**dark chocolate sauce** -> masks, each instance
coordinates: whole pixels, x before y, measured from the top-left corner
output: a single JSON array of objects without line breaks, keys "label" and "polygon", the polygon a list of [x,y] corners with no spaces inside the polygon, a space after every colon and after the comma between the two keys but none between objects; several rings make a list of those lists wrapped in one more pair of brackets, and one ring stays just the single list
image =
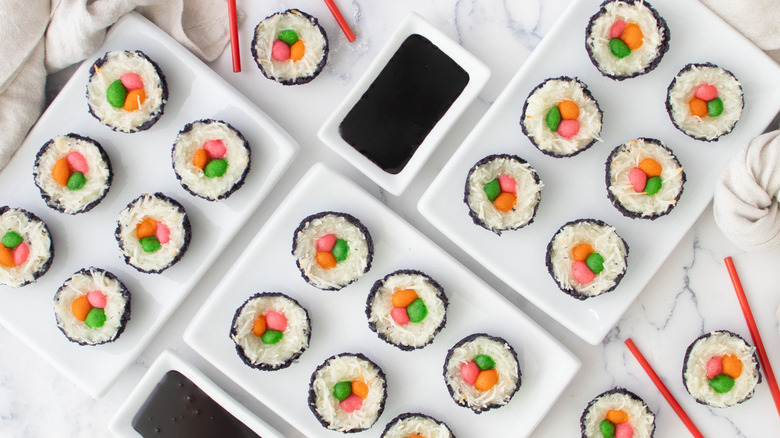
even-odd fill
[{"label": "dark chocolate sauce", "polygon": [[144,437],[165,438],[258,438],[260,437],[223,408],[186,377],[176,371],[169,371],[156,386],[132,421],[132,427]]},{"label": "dark chocolate sauce", "polygon": [[426,38],[415,33],[405,40],[374,81],[340,124],[339,133],[344,140],[385,171],[394,174],[400,172],[429,133],[461,93],[469,81],[469,74],[454,61]]}]

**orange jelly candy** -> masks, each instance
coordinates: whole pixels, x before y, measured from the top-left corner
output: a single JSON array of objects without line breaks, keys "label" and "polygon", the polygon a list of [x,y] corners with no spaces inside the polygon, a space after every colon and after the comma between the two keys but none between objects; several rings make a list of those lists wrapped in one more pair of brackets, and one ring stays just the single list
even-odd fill
[{"label": "orange jelly candy", "polygon": [[351,383],[351,388],[352,394],[356,395],[362,399],[365,399],[368,395],[369,389],[366,383],[361,380],[353,380]]},{"label": "orange jelly candy", "polygon": [[739,358],[734,355],[729,354],[722,357],[722,363],[723,373],[735,379],[739,377],[742,373],[743,367],[743,363]]},{"label": "orange jelly candy", "polygon": [[294,61],[300,60],[304,56],[305,50],[305,46],[302,40],[297,40],[290,48],[290,59]]},{"label": "orange jelly candy", "polygon": [[210,157],[208,153],[205,149],[198,149],[195,153],[193,157],[193,161],[192,162],[194,166],[202,170],[205,168],[209,161]]},{"label": "orange jelly candy", "polygon": [[316,261],[320,267],[326,270],[336,267],[337,263],[335,258],[331,252],[318,251],[316,255]]},{"label": "orange jelly candy", "polygon": [[140,88],[129,91],[126,97],[123,107],[124,111],[136,111],[142,105],[146,98],[143,88]]},{"label": "orange jelly candy", "polygon": [[589,244],[585,243],[581,243],[572,248],[572,256],[575,261],[585,261],[590,254],[594,251],[593,247]]},{"label": "orange jelly candy", "polygon": [[72,314],[80,321],[85,321],[89,312],[92,308],[91,304],[90,304],[86,295],[82,295],[73,301],[71,308]]},{"label": "orange jelly candy", "polygon": [[71,173],[70,168],[65,157],[63,157],[56,162],[52,169],[52,176],[56,182],[63,186],[67,186],[68,180]]},{"label": "orange jelly candy", "polygon": [[497,198],[493,202],[494,206],[500,211],[507,212],[513,209],[516,203],[517,197],[515,194],[511,193],[504,192],[504,193],[499,194]]},{"label": "orange jelly candy", "polygon": [[706,117],[708,113],[707,108],[707,103],[704,101],[693,96],[689,102],[689,108],[691,115],[700,117],[701,118]]},{"label": "orange jelly candy", "polygon": [[635,23],[628,23],[625,28],[620,38],[632,51],[637,49],[641,47],[643,43],[643,33],[640,27]]},{"label": "orange jelly candy", "polygon": [[136,229],[136,237],[139,239],[155,235],[157,227],[157,221],[151,218],[146,217],[137,224]]},{"label": "orange jelly candy", "polygon": [[565,100],[558,103],[557,106],[560,113],[562,119],[566,120],[577,119],[579,115],[579,110],[577,104],[570,100]]},{"label": "orange jelly candy", "polygon": [[484,392],[490,390],[498,381],[498,373],[496,369],[490,369],[486,370],[481,370],[474,384],[474,388],[480,391]]},{"label": "orange jelly candy", "polygon": [[14,259],[12,251],[8,248],[1,244],[0,245],[0,265],[11,268],[15,266]]},{"label": "orange jelly candy", "polygon": [[639,163],[638,167],[646,173],[648,177],[660,176],[662,171],[662,166],[655,160],[651,158],[645,158]]},{"label": "orange jelly candy", "polygon": [[395,292],[392,296],[392,305],[395,307],[406,307],[418,298],[418,294],[412,289],[403,289]]},{"label": "orange jelly candy", "polygon": [[253,334],[257,337],[261,337],[265,332],[267,327],[265,315],[262,314],[258,315],[253,324]]},{"label": "orange jelly candy", "polygon": [[606,415],[605,419],[616,425],[622,423],[628,422],[629,420],[628,414],[622,410],[609,410]]}]

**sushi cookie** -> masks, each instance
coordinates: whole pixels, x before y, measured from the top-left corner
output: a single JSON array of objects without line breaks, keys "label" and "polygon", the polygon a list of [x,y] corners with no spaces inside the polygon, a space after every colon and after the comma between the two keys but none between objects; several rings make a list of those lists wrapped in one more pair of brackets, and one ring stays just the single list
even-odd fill
[{"label": "sushi cookie", "polygon": [[535,146],[543,153],[557,158],[574,156],[590,147],[599,137],[602,125],[602,112],[597,102],[584,83],[576,78],[561,76],[562,77],[548,79],[532,90],[524,104],[520,124],[523,132]]},{"label": "sushi cookie", "polygon": [[225,199],[242,186],[249,171],[251,152],[248,142],[240,132],[226,122],[206,119],[189,123],[180,131],[172,148],[172,163],[177,179],[185,190],[194,195],[211,201]]},{"label": "sushi cookie", "polygon": [[616,232],[614,228],[602,221],[593,219],[579,219],[564,224],[555,234],[547,246],[546,265],[549,273],[561,290],[575,298],[582,300],[603,294],[616,288],[627,269],[628,245]]},{"label": "sushi cookie", "polygon": [[16,288],[32,283],[48,271],[53,261],[54,251],[50,232],[46,224],[34,214],[23,209],[0,206],[0,284]]},{"label": "sushi cookie", "polygon": [[89,211],[101,202],[108,192],[113,178],[112,167],[108,156],[98,141],[72,133],[55,137],[45,143],[37,154],[33,170],[34,181],[39,190],[43,199],[49,207],[66,214],[76,214]]},{"label": "sushi cookie", "polygon": [[686,177],[682,166],[673,152],[659,140],[648,138],[638,138],[616,147],[610,154],[606,162],[606,181],[608,197],[614,206],[626,217],[635,218],[654,219],[667,214],[675,207],[682,194]]},{"label": "sushi cookie", "polygon": [[118,132],[131,133],[146,130],[153,126],[163,114],[168,97],[168,89],[165,77],[157,64],[141,51],[109,51],[90,67],[87,94],[89,112],[103,124]]},{"label": "sushi cookie", "polygon": [[230,336],[234,343],[238,354],[244,363],[251,367],[266,371],[271,371],[289,367],[308,348],[311,335],[310,319],[307,310],[291,297],[277,292],[265,292],[255,294],[244,302],[235,313],[231,327]]},{"label": "sushi cookie", "polygon": [[722,136],[731,132],[741,116],[744,105],[742,85],[731,72],[710,63],[688,64],[678,73],[667,89],[666,110],[675,127],[695,140],[716,141]]},{"label": "sushi cookie", "polygon": [[252,54],[258,67],[266,78],[274,80],[284,85],[298,85],[308,83],[318,76],[325,66],[329,51],[329,46],[326,33],[316,18],[297,9],[291,9],[271,15],[257,25],[251,47]]},{"label": "sushi cookie", "polygon": [[385,375],[379,366],[362,354],[342,353],[326,359],[311,375],[308,403],[311,410],[320,423],[327,429],[345,433],[359,432],[370,428],[382,414],[385,406],[387,385]]},{"label": "sushi cookie", "polygon": [[504,231],[519,229],[532,223],[540,201],[543,184],[535,170],[523,159],[513,155],[502,154],[488,156],[480,160],[469,170],[466,180],[464,200],[469,209],[469,214],[474,223],[499,235]]},{"label": "sushi cookie", "polygon": [[521,385],[521,372],[515,350],[504,339],[482,333],[476,333],[464,338],[457,343],[447,353],[443,369],[444,380],[451,397],[458,405],[466,407],[479,414],[485,411],[503,406],[509,402]]},{"label": "sushi cookie", "polygon": [[302,220],[294,233],[292,252],[302,276],[309,284],[323,290],[338,290],[355,281],[370,269],[373,256],[373,241],[367,228],[355,217],[346,213],[327,211],[309,216]]},{"label": "sushi cookie", "polygon": [[388,423],[381,435],[381,438],[412,438],[416,437],[435,438],[455,438],[450,428],[445,423],[425,414],[419,413],[404,413],[397,416]]},{"label": "sushi cookie", "polygon": [[422,272],[415,270],[398,270],[375,282],[368,295],[365,312],[368,319],[369,327],[384,341],[406,351],[422,348],[432,342],[434,338],[445,326],[448,301],[441,286],[433,279]]},{"label": "sushi cookie", "polygon": [[617,387],[601,393],[588,403],[580,418],[581,438],[620,438],[624,437],[643,438],[652,438],[655,430],[655,416],[642,399],[632,392],[623,388]]},{"label": "sushi cookie", "polygon": [[669,48],[670,31],[665,21],[649,3],[643,0],[606,0],[601,6],[598,12],[590,18],[586,31],[586,49],[591,61],[604,76],[617,80],[622,80],[645,74],[655,69]]},{"label": "sushi cookie", "polygon": [[746,401],[753,396],[757,384],[762,382],[756,350],[737,334],[723,330],[710,332],[699,337],[688,347],[685,354],[682,377],[686,389],[698,403],[720,408],[727,407]]},{"label": "sushi cookie", "polygon": [[53,300],[53,306],[58,327],[69,340],[80,345],[97,345],[115,341],[125,329],[131,314],[131,296],[125,285],[112,273],[102,269],[91,267],[75,272],[57,291]]},{"label": "sushi cookie", "polygon": [[189,219],[183,206],[177,201],[158,192],[154,194],[143,194],[128,204],[126,208],[120,212],[115,235],[119,248],[127,263],[140,272],[149,273],[160,273],[178,262],[185,253],[189,245],[191,237],[191,228]]}]

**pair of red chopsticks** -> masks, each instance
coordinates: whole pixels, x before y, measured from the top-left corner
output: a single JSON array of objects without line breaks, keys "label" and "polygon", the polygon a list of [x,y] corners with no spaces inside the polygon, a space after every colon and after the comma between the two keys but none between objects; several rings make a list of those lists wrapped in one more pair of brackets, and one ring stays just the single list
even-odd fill
[{"label": "pair of red chopsticks", "polygon": [[[228,0],[228,13],[230,33],[230,37],[233,65],[233,72],[240,72],[241,68],[239,44],[237,25],[236,0]],[[347,38],[349,42],[354,42],[356,38],[346,21],[333,1],[334,0],[324,0],[326,4]]]}]

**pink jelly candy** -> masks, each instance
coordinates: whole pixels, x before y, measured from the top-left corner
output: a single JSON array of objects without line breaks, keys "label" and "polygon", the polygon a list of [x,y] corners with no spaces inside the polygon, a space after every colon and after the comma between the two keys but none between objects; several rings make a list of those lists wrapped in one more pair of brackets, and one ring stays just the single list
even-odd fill
[{"label": "pink jelly candy", "polygon": [[82,174],[86,174],[88,170],[88,166],[87,162],[85,158],[81,153],[77,152],[71,152],[66,155],[66,160],[69,166],[75,171],[81,172]]},{"label": "pink jelly candy", "polygon": [[706,374],[708,379],[712,379],[719,375],[723,372],[722,361],[722,356],[713,356],[708,362],[706,366]]},{"label": "pink jelly candy", "polygon": [[214,159],[223,158],[226,154],[227,151],[223,141],[220,139],[215,140],[209,140],[203,144],[203,149],[205,149],[211,158]]},{"label": "pink jelly candy", "polygon": [[127,73],[120,76],[120,80],[126,89],[130,90],[139,89],[143,89],[143,82],[139,75],[134,73]]},{"label": "pink jelly candy", "polygon": [[106,295],[101,292],[97,290],[87,292],[87,299],[91,306],[97,308],[105,308],[107,301]]},{"label": "pink jelly candy", "polygon": [[572,267],[572,275],[576,281],[582,284],[587,284],[595,279],[596,274],[591,271],[587,266],[585,262],[581,261],[575,261]]},{"label": "pink jelly candy", "polygon": [[701,84],[695,89],[694,96],[695,97],[706,102],[712,100],[718,96],[718,92],[715,86],[708,84]]},{"label": "pink jelly candy", "polygon": [[394,321],[399,325],[407,325],[410,321],[406,308],[402,307],[394,307],[391,312],[391,316]]},{"label": "pink jelly candy", "polygon": [[282,332],[286,331],[287,325],[287,318],[281,313],[271,310],[265,314],[267,328],[269,329],[276,330]]},{"label": "pink jelly candy", "polygon": [[499,181],[501,191],[505,193],[509,193],[516,194],[517,192],[516,183],[515,179],[508,175],[499,175],[498,179]]},{"label": "pink jelly candy", "polygon": [[625,423],[620,423],[615,426],[615,433],[614,438],[629,438],[633,437],[634,433],[633,428],[629,422],[623,422]]},{"label": "pink jelly candy", "polygon": [[576,135],[579,131],[580,125],[578,120],[574,119],[566,119],[561,121],[556,132],[561,136],[568,139]]},{"label": "pink jelly candy", "polygon": [[335,234],[328,234],[321,237],[317,240],[316,248],[318,252],[331,252],[336,242],[337,238]]},{"label": "pink jelly candy", "polygon": [[158,241],[162,244],[168,243],[170,239],[170,231],[168,227],[161,222],[158,221],[156,226],[155,237],[157,237]]},{"label": "pink jelly candy", "polygon": [[340,406],[345,412],[350,413],[361,408],[362,407],[363,399],[353,393],[339,403]]},{"label": "pink jelly candy", "polygon": [[12,251],[13,260],[15,265],[18,266],[24,263],[27,259],[30,251],[28,245],[24,242],[20,242]]},{"label": "pink jelly candy", "polygon": [[619,19],[614,22],[610,29],[609,34],[609,39],[619,38],[622,34],[625,29],[626,25],[626,21]]},{"label": "pink jelly candy", "polygon": [[472,360],[461,365],[460,371],[462,380],[469,385],[473,385],[476,381],[480,372],[479,366]]},{"label": "pink jelly candy", "polygon": [[629,172],[628,177],[629,181],[632,186],[634,191],[640,193],[644,191],[646,184],[647,179],[647,175],[641,168],[635,167]]},{"label": "pink jelly candy", "polygon": [[290,47],[284,42],[280,40],[274,40],[272,47],[272,58],[277,61],[287,61],[290,57]]}]

